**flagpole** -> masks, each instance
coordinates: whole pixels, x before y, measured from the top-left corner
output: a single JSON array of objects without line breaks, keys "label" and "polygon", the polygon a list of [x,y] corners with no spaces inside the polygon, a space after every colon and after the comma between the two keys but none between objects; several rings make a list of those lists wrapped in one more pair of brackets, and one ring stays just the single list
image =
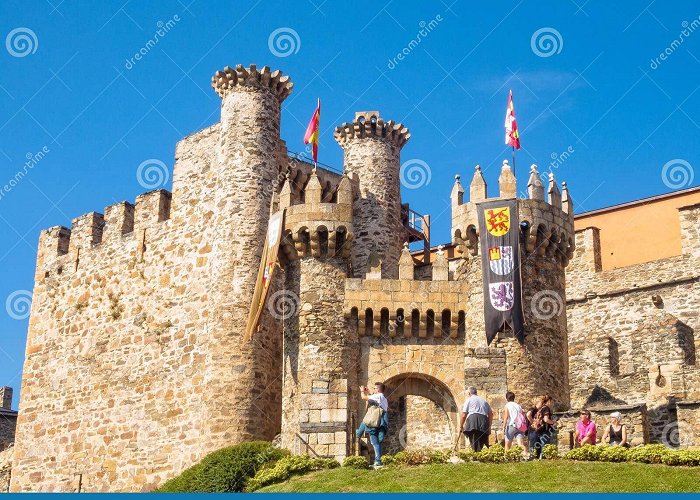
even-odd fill
[{"label": "flagpole", "polygon": [[512,151],[513,171],[513,175],[517,178],[515,170],[515,148],[516,147],[512,146]]}]

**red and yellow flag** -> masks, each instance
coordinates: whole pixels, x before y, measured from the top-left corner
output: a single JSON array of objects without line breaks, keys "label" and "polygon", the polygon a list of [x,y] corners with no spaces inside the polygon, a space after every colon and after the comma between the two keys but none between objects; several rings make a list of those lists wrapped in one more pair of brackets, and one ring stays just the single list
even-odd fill
[{"label": "red and yellow flag", "polygon": [[304,137],[304,144],[312,144],[312,154],[314,162],[317,161],[319,137],[320,117],[320,99],[318,99],[317,107],[307,127]]},{"label": "red and yellow flag", "polygon": [[513,102],[512,89],[509,94],[508,105],[505,120],[505,144],[511,146],[516,149],[520,149],[520,143]]}]

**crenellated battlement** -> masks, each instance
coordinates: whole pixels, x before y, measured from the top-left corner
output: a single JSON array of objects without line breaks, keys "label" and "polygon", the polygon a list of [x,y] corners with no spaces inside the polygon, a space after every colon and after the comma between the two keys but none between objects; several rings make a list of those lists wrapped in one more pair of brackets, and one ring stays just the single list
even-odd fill
[{"label": "crenellated battlement", "polygon": [[[547,188],[547,198],[545,202],[545,187],[541,181],[536,165],[532,165],[528,186],[528,198],[517,200],[519,221],[526,251],[530,253],[535,252],[539,255],[556,255],[565,267],[574,252],[575,242],[573,226],[573,203],[566,183],[562,183],[562,191],[560,191],[552,173],[549,174],[549,182]],[[477,217],[478,203],[500,199],[511,199],[516,197],[516,180],[506,159],[503,164],[499,182],[499,196],[489,198],[486,184],[480,166],[477,165],[469,190],[470,198],[469,202],[464,202],[464,190],[460,181],[460,176],[456,176],[456,180],[451,194],[452,206],[452,238],[464,257],[478,254],[479,223]]]},{"label": "crenellated battlement", "polygon": [[292,92],[293,84],[288,76],[283,76],[282,72],[278,70],[272,72],[269,67],[265,66],[259,71],[254,63],[247,68],[240,64],[234,69],[227,66],[222,70],[216,72],[212,78],[211,85],[222,98],[235,89],[250,91],[265,89],[269,90],[280,98],[282,102]]},{"label": "crenellated battlement", "polygon": [[[283,240],[281,244],[283,253],[288,260],[293,260],[303,256],[323,257],[328,256],[348,257],[350,253],[350,245],[353,235],[353,223],[352,210],[353,190],[351,181],[346,175],[342,176],[336,191],[329,196],[324,194],[324,187],[321,183],[317,169],[313,169],[301,193],[304,201],[292,204],[294,199],[291,176],[289,172],[280,194],[280,209],[286,209]],[[335,201],[324,201],[328,199]]]},{"label": "crenellated battlement", "polygon": [[104,252],[111,254],[116,251],[113,245],[122,243],[126,245],[135,238],[140,238],[143,245],[145,229],[169,219],[172,195],[169,191],[160,189],[139,195],[134,204],[124,201],[106,207],[104,213],[90,212],[73,219],[71,229],[61,226],[55,226],[42,231],[40,235],[39,250],[37,261],[37,277],[49,277],[59,270],[58,274],[62,274],[66,263],[72,263],[74,271],[86,253],[101,252],[108,247]]},{"label": "crenellated battlement", "polygon": [[407,142],[411,135],[408,129],[403,125],[392,120],[385,122],[381,118],[378,111],[365,111],[356,113],[354,121],[350,123],[346,122],[336,128],[334,135],[337,142],[342,145],[345,142],[354,139],[360,139],[371,138],[387,140],[401,147]]}]

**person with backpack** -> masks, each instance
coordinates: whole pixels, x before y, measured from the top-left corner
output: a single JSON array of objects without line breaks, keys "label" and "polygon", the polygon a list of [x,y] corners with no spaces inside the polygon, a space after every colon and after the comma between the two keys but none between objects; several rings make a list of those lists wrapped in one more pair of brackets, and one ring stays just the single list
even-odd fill
[{"label": "person with backpack", "polygon": [[538,448],[537,444],[538,442],[537,430],[535,428],[535,419],[539,411],[543,404],[544,396],[541,396],[536,399],[534,403],[526,413],[526,417],[528,421],[528,439],[530,458],[540,458],[537,454]]},{"label": "person with backpack", "polygon": [[[535,433],[534,453],[537,458],[541,458],[543,448],[547,444],[552,443],[554,431],[559,426],[558,421],[553,418],[552,409],[555,400],[550,395],[544,395],[540,400],[540,406],[535,415],[532,421],[532,428]],[[531,454],[533,450],[531,447]]]},{"label": "person with backpack", "polygon": [[360,395],[363,400],[367,401],[368,407],[361,426],[357,431],[360,436],[363,428],[369,435],[371,444],[374,450],[375,455],[373,467],[375,469],[382,467],[381,458],[382,454],[381,449],[381,445],[388,431],[388,400],[384,395],[385,385],[380,382],[376,382],[374,386],[374,390],[373,394],[369,394],[369,389],[365,386],[360,386]]},{"label": "person with backpack", "polygon": [[464,404],[461,416],[460,427],[468,438],[473,451],[478,452],[484,447],[488,447],[488,439],[490,434],[493,417],[493,413],[489,404],[485,399],[477,395],[477,391],[475,387],[469,387],[468,390],[469,397]]},{"label": "person with backpack", "polygon": [[505,449],[508,450],[511,448],[513,440],[516,440],[518,445],[523,449],[523,455],[527,458],[527,448],[525,444],[525,435],[529,426],[527,419],[521,406],[515,402],[515,395],[512,391],[508,391],[505,396],[506,400],[506,404],[501,412],[502,428],[505,438]]}]

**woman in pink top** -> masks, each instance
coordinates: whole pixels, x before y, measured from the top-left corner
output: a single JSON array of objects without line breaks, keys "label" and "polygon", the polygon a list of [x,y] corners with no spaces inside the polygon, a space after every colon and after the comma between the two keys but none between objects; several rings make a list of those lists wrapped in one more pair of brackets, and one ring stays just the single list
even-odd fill
[{"label": "woman in pink top", "polygon": [[596,424],[590,418],[591,414],[587,409],[583,409],[580,414],[580,420],[577,422],[575,436],[576,447],[580,447],[586,444],[595,445],[596,443]]}]

